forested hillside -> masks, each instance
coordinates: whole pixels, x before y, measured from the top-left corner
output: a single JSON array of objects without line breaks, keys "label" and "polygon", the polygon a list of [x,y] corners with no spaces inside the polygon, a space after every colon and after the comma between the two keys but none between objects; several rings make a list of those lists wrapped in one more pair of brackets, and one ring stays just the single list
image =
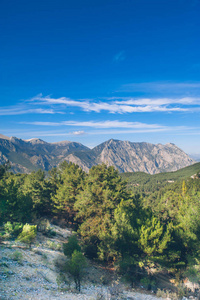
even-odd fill
[{"label": "forested hillside", "polygon": [[166,172],[152,175],[145,173],[141,172],[137,172],[131,173],[131,172],[120,174],[120,175],[124,181],[126,179],[128,188],[132,190],[135,193],[143,193],[145,194],[152,193],[163,188],[167,186],[171,186],[172,183],[186,179],[190,179],[189,178],[194,176],[200,172],[200,163],[197,163],[190,166],[186,167],[174,172]]},{"label": "forested hillside", "polygon": [[50,170],[47,177],[42,170],[28,174],[16,174],[10,173],[6,165],[0,167],[0,218],[2,227],[9,222],[14,226],[22,227],[25,223],[35,224],[39,218],[44,217],[58,222],[62,221],[65,225],[73,228],[79,235],[85,256],[89,258],[113,264],[120,274],[124,275],[132,283],[145,271],[148,266],[159,266],[181,277],[193,275],[198,281],[199,260],[200,234],[200,163],[173,173],[165,173],[152,176],[141,173],[122,175],[129,179],[129,184],[121,178],[120,174],[112,167],[108,167],[104,164],[91,167],[88,174],[76,165],[71,163],[63,162],[60,167]]}]

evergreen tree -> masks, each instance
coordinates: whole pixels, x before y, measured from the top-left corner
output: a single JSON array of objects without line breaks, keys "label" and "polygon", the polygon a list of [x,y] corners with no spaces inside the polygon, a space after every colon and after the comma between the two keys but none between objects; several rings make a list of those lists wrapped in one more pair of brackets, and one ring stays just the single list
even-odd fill
[{"label": "evergreen tree", "polygon": [[162,254],[167,247],[169,242],[171,241],[171,235],[170,231],[171,231],[172,226],[171,222],[165,229],[165,226],[160,223],[160,220],[153,216],[151,219],[147,219],[144,225],[141,226],[140,231],[140,235],[139,244],[142,250],[148,257],[148,258],[152,258]]},{"label": "evergreen tree", "polygon": [[[112,229],[112,238],[114,245],[115,250],[116,248],[118,258],[121,257],[123,258],[129,256],[133,257],[142,254],[138,244],[140,227],[141,227],[141,211],[139,212],[140,208],[142,211],[142,208],[136,207],[135,200],[134,196],[133,198],[126,201],[122,200],[117,207],[114,212],[114,223]],[[144,215],[146,215],[145,211],[143,210]]]},{"label": "evergreen tree", "polygon": [[80,293],[81,285],[81,280],[82,280],[84,276],[84,272],[86,267],[86,260],[82,253],[76,250],[73,253],[71,258],[69,262],[67,263],[66,268],[66,269],[73,278],[75,283],[76,288]]},{"label": "evergreen tree", "polygon": [[16,175],[10,174],[10,175],[1,180],[0,183],[1,196],[0,203],[0,209],[1,221],[24,222],[30,221],[31,217],[32,206],[32,202],[31,198],[24,195],[22,187],[24,182],[24,175]]},{"label": "evergreen tree", "polygon": [[32,172],[30,175],[26,176],[23,187],[23,191],[26,196],[31,198],[32,200],[32,211],[35,216],[36,217],[47,216],[51,215],[52,207],[51,195],[52,191],[50,182],[46,178],[45,180],[45,175],[44,171],[40,170],[36,171],[38,172]]},{"label": "evergreen tree", "polygon": [[65,161],[61,164],[60,169],[59,175],[59,180],[57,184],[57,188],[56,192],[52,197],[53,202],[54,206],[54,212],[59,215],[64,217],[68,222],[73,223],[76,212],[74,208],[74,205],[78,195],[82,189],[85,176],[85,174],[79,166],[72,163],[68,163]]},{"label": "evergreen tree", "polygon": [[81,247],[80,246],[77,238],[76,235],[73,235],[69,237],[67,243],[64,243],[63,246],[63,251],[65,255],[71,257],[73,253],[75,250],[80,252],[81,251]]},{"label": "evergreen tree", "polygon": [[121,179],[118,172],[112,167],[108,167],[104,164],[91,167],[85,182],[84,189],[78,196],[75,204],[75,208],[77,211],[77,218],[81,224],[79,228],[79,232],[86,245],[86,254],[95,256],[99,255],[99,258],[109,260],[113,255],[110,246],[112,242],[112,235],[111,231],[114,223],[114,210],[121,201],[123,199],[127,199],[129,195],[125,188],[125,183]]}]

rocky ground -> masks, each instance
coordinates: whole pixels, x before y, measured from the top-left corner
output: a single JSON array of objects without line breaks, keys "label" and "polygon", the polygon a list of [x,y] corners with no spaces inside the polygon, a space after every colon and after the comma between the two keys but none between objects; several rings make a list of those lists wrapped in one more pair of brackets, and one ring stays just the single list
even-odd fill
[{"label": "rocky ground", "polygon": [[[14,299],[18,300],[33,299],[41,300],[68,299],[75,300],[80,299],[95,300],[122,299],[147,300],[166,299],[163,297],[159,298],[152,294],[148,294],[140,290],[134,290],[116,280],[111,272],[97,265],[92,264],[89,262],[81,288],[80,294],[75,290],[73,280],[63,275],[59,268],[65,263],[66,258],[62,252],[62,244],[71,233],[69,230],[64,230],[54,225],[54,231],[56,231],[56,236],[52,238],[47,237],[38,232],[37,239],[31,249],[27,249],[24,245],[14,241],[5,241],[0,244],[0,300],[10,300]],[[104,284],[101,284],[103,278]],[[172,297],[167,299],[174,299]]]}]

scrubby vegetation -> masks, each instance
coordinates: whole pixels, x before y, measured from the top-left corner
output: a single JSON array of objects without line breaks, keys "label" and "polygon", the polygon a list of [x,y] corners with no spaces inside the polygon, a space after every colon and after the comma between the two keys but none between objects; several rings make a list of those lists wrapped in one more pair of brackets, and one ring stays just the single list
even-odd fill
[{"label": "scrubby vegetation", "polygon": [[36,237],[37,227],[37,225],[33,225],[25,224],[23,227],[22,231],[19,235],[17,239],[22,242],[26,244],[31,248],[31,245]]},{"label": "scrubby vegetation", "polygon": [[[64,253],[69,256],[68,271],[73,277],[77,287],[79,290],[83,267],[85,263],[84,256],[91,259],[113,265],[119,273],[123,276],[133,285],[135,279],[145,285],[155,286],[155,278],[147,277],[149,268],[164,268],[176,276],[179,282],[186,276],[199,281],[197,274],[200,267],[200,181],[199,177],[200,163],[186,169],[172,173],[165,173],[151,176],[147,174],[140,173],[120,175],[113,167],[108,167],[104,164],[92,167],[87,175],[78,166],[71,163],[63,162],[60,167],[52,169],[47,175],[41,170],[28,174],[11,174],[6,166],[0,166],[0,221],[3,229],[1,237],[17,238],[31,245],[35,236],[37,220],[42,217],[53,220],[71,228],[76,232],[63,247]],[[53,234],[50,228],[46,226],[45,233],[50,236]],[[128,184],[123,178],[128,178]],[[82,265],[81,270],[78,266]]]}]

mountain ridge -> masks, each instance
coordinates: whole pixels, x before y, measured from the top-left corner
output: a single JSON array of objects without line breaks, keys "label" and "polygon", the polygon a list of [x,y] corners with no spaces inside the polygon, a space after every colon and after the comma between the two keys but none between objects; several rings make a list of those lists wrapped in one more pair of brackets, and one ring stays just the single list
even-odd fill
[{"label": "mountain ridge", "polygon": [[109,166],[113,166],[118,169],[120,173],[127,172],[135,172],[139,171],[154,174],[162,172],[176,171],[177,170],[195,163],[193,159],[173,143],[168,143],[164,145],[160,144],[153,144],[145,142],[134,142],[111,139],[102,143],[91,149],[77,142],[64,141],[51,143],[46,142],[38,138],[23,140],[16,137],[7,137],[0,134],[0,163],[2,164],[9,160],[10,161],[14,172],[27,172],[35,171],[40,168],[47,171],[54,167],[58,166],[64,160],[78,164],[84,171],[88,172],[91,167],[98,164],[105,163]]}]

